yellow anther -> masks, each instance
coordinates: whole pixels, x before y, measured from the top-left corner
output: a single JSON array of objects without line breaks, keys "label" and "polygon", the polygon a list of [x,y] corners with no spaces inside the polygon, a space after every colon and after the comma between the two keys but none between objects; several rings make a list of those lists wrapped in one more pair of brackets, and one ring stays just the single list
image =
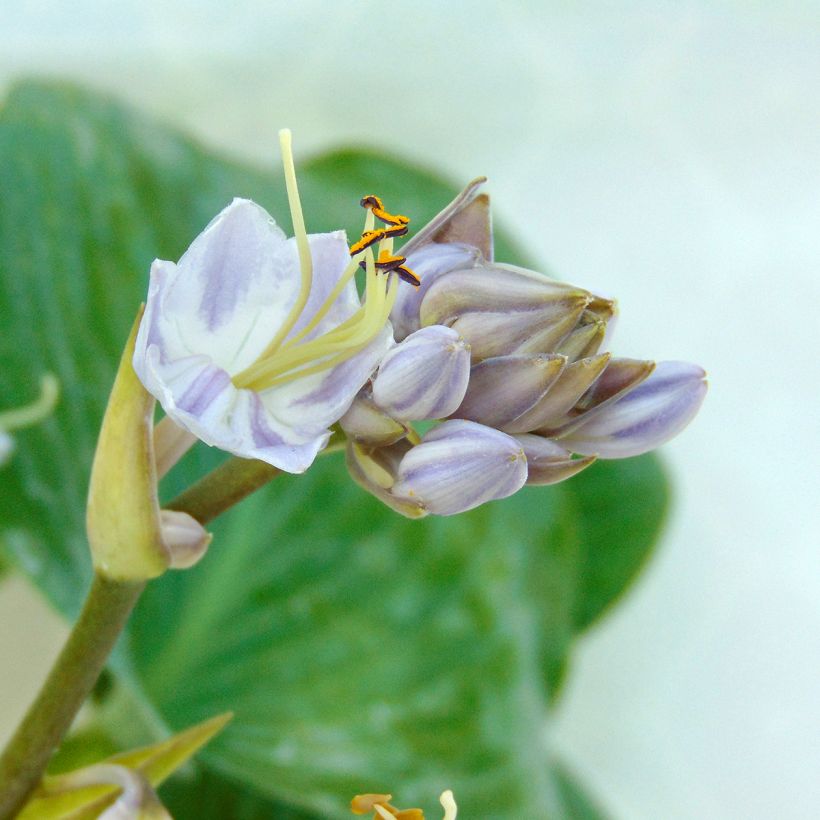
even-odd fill
[{"label": "yellow anther", "polygon": [[362,235],[360,239],[350,245],[350,255],[355,256],[386,237],[387,234],[385,229],[378,229],[365,231]]}]

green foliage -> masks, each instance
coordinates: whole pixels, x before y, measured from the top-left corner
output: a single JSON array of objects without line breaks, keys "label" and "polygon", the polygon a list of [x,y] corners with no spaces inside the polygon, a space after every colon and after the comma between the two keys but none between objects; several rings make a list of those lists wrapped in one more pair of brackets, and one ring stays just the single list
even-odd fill
[{"label": "green foliage", "polygon": [[[423,805],[436,818],[438,792],[453,787],[464,818],[596,817],[576,787],[554,770],[543,738],[551,704],[563,678],[572,642],[628,587],[652,549],[667,499],[663,474],[652,456],[598,465],[556,488],[532,488],[459,517],[407,522],[350,483],[338,456],[329,456],[301,477],[283,476],[215,523],[213,547],[199,567],[154,581],[140,603],[115,664],[170,727],[177,729],[229,708],[236,718],[203,753],[212,806],[239,806],[237,817],[347,816],[345,806],[354,792],[391,791],[402,805]],[[213,156],[186,138],[93,94],[68,87],[28,83],[12,91],[0,116],[0,312],[5,321],[0,344],[0,396],[11,396],[50,369],[62,379],[63,398],[52,419],[19,433],[14,461],[5,468],[0,503],[1,534],[15,560],[67,616],[76,614],[88,582],[90,563],[84,532],[85,497],[94,445],[115,368],[154,257],[175,259],[231,196],[253,197],[289,227],[281,177]],[[386,156],[351,150],[324,155],[299,167],[308,230],[360,229],[359,196],[375,191],[420,226],[451,198],[458,187]],[[169,498],[219,461],[222,455],[200,444],[168,478],[162,494]],[[521,262],[501,237],[498,256]],[[184,800],[184,783],[173,794]]]}]

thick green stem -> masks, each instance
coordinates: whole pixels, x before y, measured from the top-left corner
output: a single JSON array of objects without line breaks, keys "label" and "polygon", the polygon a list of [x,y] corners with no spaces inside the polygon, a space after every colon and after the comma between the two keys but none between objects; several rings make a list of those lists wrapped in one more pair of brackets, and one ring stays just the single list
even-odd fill
[{"label": "thick green stem", "polygon": [[164,506],[168,509],[187,513],[203,524],[213,519],[249,495],[279,474],[280,470],[262,461],[232,457],[224,463],[201,479]]},{"label": "thick green stem", "polygon": [[74,718],[95,684],[130,614],[144,587],[145,583],[121,583],[96,575],[81,613],[41,690],[0,758],[0,820],[13,817],[39,783],[53,753],[70,727]]}]

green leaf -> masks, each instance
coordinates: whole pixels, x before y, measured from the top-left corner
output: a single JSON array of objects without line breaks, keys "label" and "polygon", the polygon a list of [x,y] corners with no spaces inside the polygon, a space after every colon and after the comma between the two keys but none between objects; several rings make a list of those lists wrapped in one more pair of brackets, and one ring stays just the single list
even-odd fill
[{"label": "green leaf", "polygon": [[[136,611],[127,643],[121,646],[114,668],[142,690],[164,721],[176,728],[230,708],[237,717],[201,756],[210,770],[281,805],[326,816],[347,816],[345,805],[356,792],[388,790],[436,816],[439,791],[453,787],[464,815],[498,818],[565,816],[565,799],[549,768],[543,730],[567,667],[573,639],[626,590],[652,549],[666,502],[665,481],[654,457],[599,464],[558,487],[526,489],[513,498],[457,517],[413,522],[398,518],[350,482],[338,457],[329,456],[303,477],[283,477],[217,522],[211,550],[199,567],[153,581]],[[7,317],[0,343],[0,396],[50,370],[60,377],[64,397],[52,419],[18,434],[16,458],[6,469],[0,503],[1,534],[14,558],[68,616],[76,613],[88,582],[90,563],[84,533],[85,495],[97,431],[131,319],[146,290],[148,268],[153,257],[176,259],[212,216],[235,195],[255,198],[289,227],[280,175],[251,169],[208,153],[195,143],[99,96],[70,87],[28,83],[13,90],[0,116],[0,314]],[[300,165],[300,182],[309,230],[361,229],[360,195],[375,191],[419,225],[439,210],[460,187],[387,156],[347,149]],[[169,498],[219,461],[223,455],[200,445],[168,478],[162,492]],[[520,262],[501,236],[498,257]]]}]

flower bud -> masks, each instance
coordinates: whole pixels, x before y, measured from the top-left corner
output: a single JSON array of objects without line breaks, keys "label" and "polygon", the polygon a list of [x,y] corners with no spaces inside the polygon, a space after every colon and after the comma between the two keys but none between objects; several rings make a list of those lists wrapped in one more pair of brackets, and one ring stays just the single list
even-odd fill
[{"label": "flower bud", "polygon": [[399,440],[405,436],[407,431],[406,427],[387,414],[384,410],[377,406],[369,389],[361,390],[351,406],[338,423],[349,439],[372,447],[389,445]]},{"label": "flower bud", "polygon": [[525,483],[527,476],[526,458],[519,442],[500,431],[470,421],[452,420],[445,422],[426,434],[419,445],[415,446],[402,458],[392,493],[393,497],[419,501],[428,512],[440,515],[451,515],[471,509],[491,500],[503,498],[513,494]]},{"label": "flower bud", "polygon": [[200,523],[186,513],[177,511],[160,510],[160,524],[163,543],[168,553],[170,562],[169,567],[177,569],[186,569],[197,563],[205,554],[213,536],[205,530]]},{"label": "flower bud", "polygon": [[507,433],[524,433],[536,430],[540,432],[544,430],[548,431],[559,425],[578,401],[601,375],[610,359],[609,353],[580,360],[567,365],[553,385],[538,403],[531,409],[506,426]]},{"label": "flower bud", "polygon": [[609,404],[628,391],[633,389],[650,376],[656,366],[655,362],[643,360],[637,360],[625,358],[612,358],[609,362],[601,375],[575,405],[574,412],[582,415],[586,418],[590,418],[592,413]]},{"label": "flower bud", "polygon": [[572,332],[584,310],[585,300],[580,297],[574,305],[558,310],[553,305],[537,310],[526,310],[502,312],[469,312],[461,316],[452,323],[452,328],[470,342],[474,362],[488,358],[516,353],[521,354],[543,353],[555,351],[560,342]]},{"label": "flower bud", "polygon": [[595,355],[602,345],[606,332],[606,322],[595,320],[586,324],[580,324],[556,347],[556,351],[567,357],[570,362]]},{"label": "flower bud", "polygon": [[434,324],[450,324],[463,314],[475,311],[482,312],[529,311],[552,307],[556,314],[573,307],[581,300],[587,305],[592,297],[588,292],[547,278],[534,272],[511,266],[496,264],[486,264],[471,269],[453,271],[432,284],[424,297],[421,307],[421,322],[423,326]]},{"label": "flower bud", "polygon": [[385,354],[373,383],[373,397],[377,405],[397,419],[408,420],[440,419],[449,415],[461,404],[470,376],[470,348],[461,336],[449,328],[435,324],[415,332]]},{"label": "flower bud", "polygon": [[527,485],[547,485],[557,483],[575,475],[597,460],[595,456],[586,456],[579,458],[572,458],[572,453],[552,440],[537,435],[526,434],[515,437],[523,447],[527,460],[528,470]]},{"label": "flower bud", "polygon": [[454,270],[472,268],[480,258],[479,250],[468,245],[449,243],[430,243],[410,253],[403,251],[407,257],[406,266],[414,271],[421,281],[419,288],[399,287],[390,316],[395,339],[399,342],[420,328],[420,305],[427,291],[439,277]]},{"label": "flower bud", "polygon": [[351,478],[364,489],[395,511],[409,518],[420,518],[427,514],[419,499],[403,499],[394,497],[391,492],[397,476],[399,464],[403,456],[413,447],[406,439],[389,446],[376,448],[367,448],[354,442],[348,442],[346,450],[346,465]]},{"label": "flower bud", "polygon": [[469,270],[453,271],[432,284],[421,304],[421,325],[442,324],[448,325],[465,337],[472,347],[474,361],[515,352],[552,352],[560,341],[569,335],[578,322],[592,296],[587,292],[546,278],[533,272],[501,265],[483,265]]},{"label": "flower bud", "polygon": [[698,366],[683,362],[660,362],[653,373],[635,388],[619,394],[615,400],[584,417],[566,432],[559,433],[560,443],[578,453],[598,455],[602,458],[620,458],[638,455],[655,448],[679,433],[695,415],[706,394],[705,372]]},{"label": "flower bud", "polygon": [[530,356],[514,355],[486,359],[472,368],[469,385],[463,401],[453,415],[457,418],[478,422],[485,425],[502,429],[535,406],[560,375],[566,364],[566,357],[547,354]]},{"label": "flower bud", "polygon": [[485,260],[491,261],[493,257],[493,243],[491,219],[489,207],[489,197],[485,194],[478,194],[479,189],[486,181],[486,177],[478,177],[470,182],[461,193],[408,241],[402,248],[402,253],[408,257],[430,243],[446,243],[455,242],[468,244],[479,250]]}]

